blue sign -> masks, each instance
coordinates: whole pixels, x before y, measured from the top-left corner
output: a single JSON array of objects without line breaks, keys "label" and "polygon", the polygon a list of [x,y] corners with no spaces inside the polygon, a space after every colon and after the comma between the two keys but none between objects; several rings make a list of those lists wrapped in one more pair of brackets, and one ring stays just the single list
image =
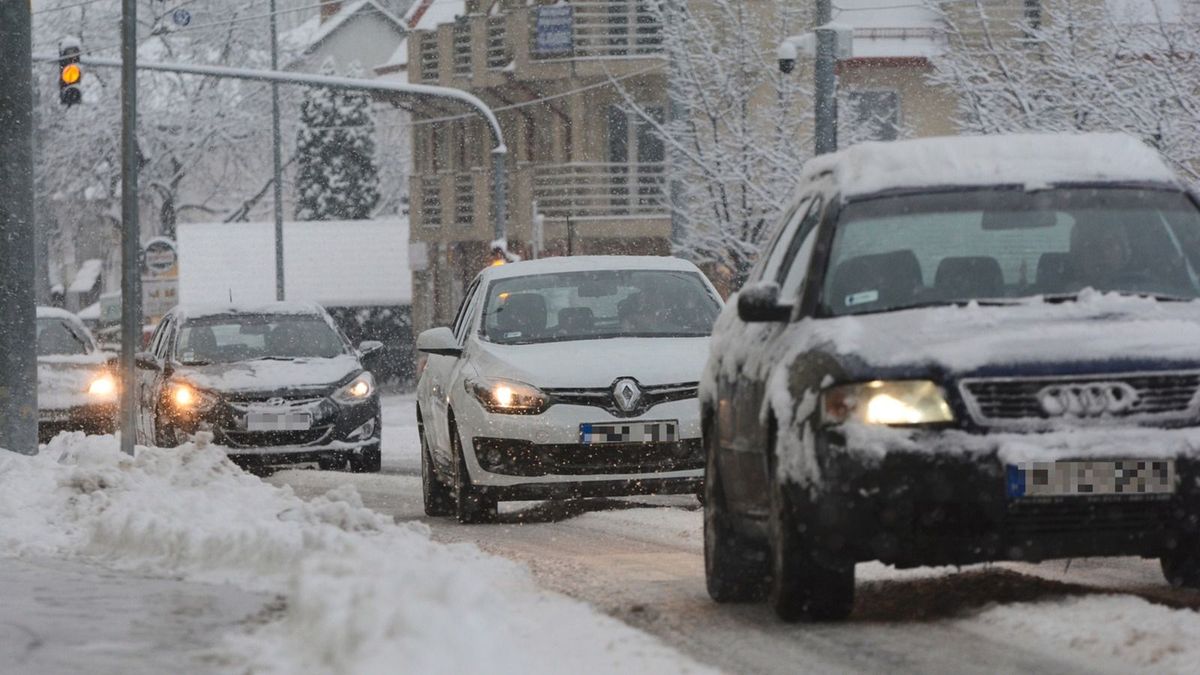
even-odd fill
[{"label": "blue sign", "polygon": [[172,14],[173,21],[177,26],[185,27],[190,24],[192,17],[191,13],[186,9],[176,9]]},{"label": "blue sign", "polygon": [[542,56],[569,53],[573,51],[573,6],[566,4],[561,4],[550,6],[538,6],[535,25],[535,41],[533,49],[534,56]]}]

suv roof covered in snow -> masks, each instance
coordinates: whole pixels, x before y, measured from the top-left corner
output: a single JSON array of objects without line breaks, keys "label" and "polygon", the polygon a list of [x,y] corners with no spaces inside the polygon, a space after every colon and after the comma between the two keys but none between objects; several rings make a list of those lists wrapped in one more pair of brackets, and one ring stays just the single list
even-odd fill
[{"label": "suv roof covered in snow", "polygon": [[804,170],[804,182],[832,173],[843,199],[900,189],[986,185],[1021,185],[1028,189],[1037,189],[1055,184],[1108,182],[1178,184],[1177,177],[1164,163],[1157,152],[1134,137],[1119,133],[1091,133],[1087,134],[1009,134],[982,136],[936,137],[887,142],[868,142],[810,160]]}]

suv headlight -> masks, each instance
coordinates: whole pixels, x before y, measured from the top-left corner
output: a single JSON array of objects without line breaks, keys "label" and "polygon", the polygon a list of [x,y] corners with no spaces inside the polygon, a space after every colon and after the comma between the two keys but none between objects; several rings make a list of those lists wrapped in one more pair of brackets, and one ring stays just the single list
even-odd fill
[{"label": "suv headlight", "polygon": [[350,405],[367,400],[375,393],[375,383],[371,372],[363,372],[356,377],[347,384],[336,391],[332,396],[334,401],[341,404]]},{"label": "suv headlight", "polygon": [[94,399],[103,400],[116,399],[117,389],[116,381],[112,374],[107,372],[102,372],[92,379],[87,390],[88,395]]},{"label": "suv headlight", "polygon": [[466,390],[471,394],[490,412],[494,413],[535,415],[545,411],[549,406],[550,401],[548,396],[535,386],[515,381],[500,379],[485,379],[481,380],[465,379],[464,383]]},{"label": "suv headlight", "polygon": [[954,422],[954,417],[942,388],[934,382],[926,380],[894,381],[876,381],[831,387],[821,394],[821,419],[824,424],[841,424],[847,422],[857,422],[875,425],[915,425]]},{"label": "suv headlight", "polygon": [[168,387],[168,398],[175,410],[185,413],[205,412],[215,406],[218,401],[217,395],[196,388],[186,382],[177,381],[172,383]]}]

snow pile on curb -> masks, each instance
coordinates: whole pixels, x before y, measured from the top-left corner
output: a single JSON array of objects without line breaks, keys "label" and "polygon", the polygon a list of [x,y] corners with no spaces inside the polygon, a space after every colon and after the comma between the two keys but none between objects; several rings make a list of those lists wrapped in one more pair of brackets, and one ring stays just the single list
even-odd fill
[{"label": "snow pile on curb", "polygon": [[116,566],[282,593],[287,601],[283,619],[229,642],[259,672],[459,672],[485,665],[491,671],[556,672],[582,669],[591,672],[703,672],[699,667],[645,635],[578,602],[540,591],[524,568],[466,545],[446,546],[432,542],[424,525],[400,525],[364,507],[355,489],[347,486],[310,501],[301,500],[288,488],[277,488],[241,471],[216,448],[192,444],[173,449],[139,448],[135,458],[120,454],[113,437],[59,436],[34,458],[0,452],[0,549],[10,555],[94,557]]}]

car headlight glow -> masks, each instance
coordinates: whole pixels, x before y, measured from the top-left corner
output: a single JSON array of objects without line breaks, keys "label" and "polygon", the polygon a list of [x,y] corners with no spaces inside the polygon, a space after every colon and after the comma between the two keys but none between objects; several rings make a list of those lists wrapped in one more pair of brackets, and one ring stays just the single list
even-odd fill
[{"label": "car headlight glow", "polygon": [[116,394],[117,388],[116,382],[112,375],[108,373],[101,373],[90,382],[87,392],[90,396],[98,398],[111,398]]},{"label": "car headlight glow", "polygon": [[195,412],[207,410],[215,405],[217,401],[215,395],[199,390],[185,382],[175,382],[170,385],[168,395],[171,402],[176,409],[181,412]]},{"label": "car headlight glow", "polygon": [[515,381],[496,379],[473,380],[468,378],[464,383],[467,391],[473,395],[489,412],[509,414],[524,414],[535,415],[545,411],[549,406],[549,397],[535,386]]},{"label": "car headlight glow", "polygon": [[926,380],[886,381],[876,381],[832,387],[822,392],[821,421],[826,424],[840,424],[848,422],[856,422],[873,425],[891,425],[900,426],[954,422],[954,417],[942,388],[934,382]]},{"label": "car headlight glow", "polygon": [[369,399],[375,391],[375,383],[371,372],[363,372],[333,394],[332,398],[337,402],[343,404],[355,404]]}]

